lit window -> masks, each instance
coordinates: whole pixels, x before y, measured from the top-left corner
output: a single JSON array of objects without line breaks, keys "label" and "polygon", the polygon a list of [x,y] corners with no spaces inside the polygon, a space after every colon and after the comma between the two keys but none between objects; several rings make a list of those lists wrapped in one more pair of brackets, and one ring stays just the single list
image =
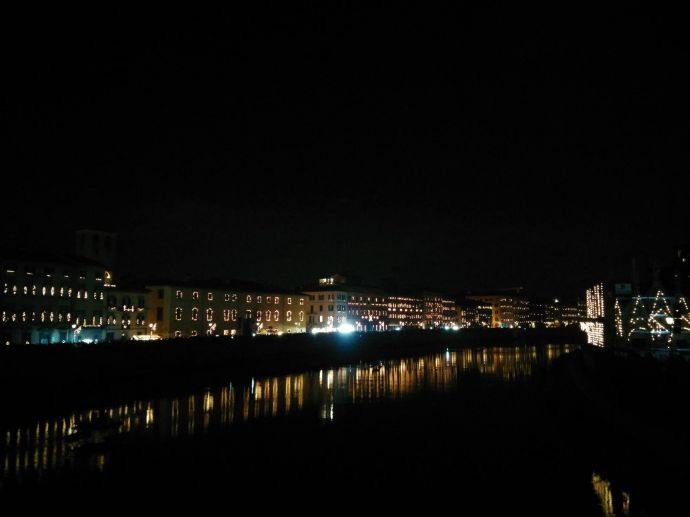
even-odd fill
[{"label": "lit window", "polygon": [[179,308],[179,307],[175,309],[175,318],[177,321],[181,321],[182,319],[182,312],[183,314],[182,308]]},{"label": "lit window", "polygon": [[249,295],[247,295],[246,300],[247,303],[251,303],[252,301],[252,297]]},{"label": "lit window", "polygon": [[289,323],[292,319],[292,311],[287,311],[286,314],[286,319]]},{"label": "lit window", "polygon": [[300,298],[299,303],[300,305],[304,305],[304,298]]},{"label": "lit window", "polygon": [[237,310],[235,309],[233,309],[231,313],[231,317],[232,321],[236,321],[237,319]]},{"label": "lit window", "polygon": [[197,321],[198,319],[198,308],[193,308],[192,311],[192,321]]},{"label": "lit window", "polygon": [[238,298],[237,294],[232,294],[232,301],[235,302],[236,302]]},{"label": "lit window", "polygon": [[226,329],[224,330],[223,331],[223,335],[226,336],[230,335],[230,331]]},{"label": "lit window", "polygon": [[230,301],[230,294],[226,293],[224,297],[225,301]]},{"label": "lit window", "polygon": [[257,296],[257,303],[262,303],[262,298],[261,296]]},{"label": "lit window", "polygon": [[191,332],[191,336],[194,337],[198,336],[197,335],[197,331],[196,330],[192,330]]},{"label": "lit window", "polygon": [[23,294],[26,295],[28,294],[28,288],[29,287],[25,286],[23,288]]},{"label": "lit window", "polygon": [[266,321],[270,322],[271,320],[271,312],[272,311],[268,310],[266,312]]},{"label": "lit window", "polygon": [[179,330],[174,332],[174,337],[181,337],[182,335],[181,330],[180,332]]},{"label": "lit window", "polygon": [[223,317],[226,322],[230,320],[230,310],[228,309],[224,309],[223,312]]},{"label": "lit window", "polygon": [[299,314],[299,321],[302,322],[304,321],[304,311],[300,311]]},{"label": "lit window", "polygon": [[262,313],[262,311],[261,310],[257,310],[256,317],[257,321],[261,321]]},{"label": "lit window", "polygon": [[277,309],[274,313],[274,321],[278,322],[279,320],[279,312]]},{"label": "lit window", "polygon": [[197,300],[199,299],[199,293],[198,291],[194,291],[192,295],[192,299]]},{"label": "lit window", "polygon": [[209,292],[207,296],[207,298],[210,302],[211,301],[213,300],[213,293]]},{"label": "lit window", "polygon": [[181,290],[177,290],[176,293],[176,299],[182,299],[183,297],[183,291]]},{"label": "lit window", "polygon": [[287,304],[290,305],[292,304],[292,298],[290,297],[288,298],[287,299]]},{"label": "lit window", "polygon": [[213,317],[213,310],[209,308],[209,309],[206,310],[206,320],[208,321],[212,321]]},{"label": "lit window", "polygon": [[275,296],[277,297],[274,297],[274,303],[277,304],[279,303],[279,297]]}]

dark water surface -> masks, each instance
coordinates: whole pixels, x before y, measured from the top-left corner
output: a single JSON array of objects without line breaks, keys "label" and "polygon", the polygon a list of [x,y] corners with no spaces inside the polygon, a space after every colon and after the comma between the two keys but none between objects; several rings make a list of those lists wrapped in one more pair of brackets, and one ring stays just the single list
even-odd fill
[{"label": "dark water surface", "polygon": [[581,401],[566,391],[550,363],[578,348],[567,345],[482,347],[270,378],[255,378],[243,384],[225,384],[170,398],[124,401],[117,406],[92,408],[15,425],[1,424],[0,473],[4,496],[42,494],[109,498],[124,493],[172,502],[177,498],[232,498],[254,489],[264,494],[264,502],[301,508],[311,498],[328,494],[338,506],[357,508],[359,500],[383,509],[423,506],[467,511],[467,515],[507,514],[600,515],[647,515],[632,493],[609,479],[606,470],[611,461],[596,436],[606,432],[580,407]]}]

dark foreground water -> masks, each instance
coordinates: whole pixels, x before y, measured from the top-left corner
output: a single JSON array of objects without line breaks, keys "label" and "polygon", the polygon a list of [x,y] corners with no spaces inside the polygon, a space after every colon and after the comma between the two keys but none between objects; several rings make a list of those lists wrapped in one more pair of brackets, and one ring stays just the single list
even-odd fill
[{"label": "dark foreground water", "polygon": [[564,377],[567,369],[554,369],[550,364],[576,348],[566,345],[474,348],[270,378],[254,378],[242,384],[227,384],[168,398],[124,401],[119,405],[82,410],[14,425],[1,424],[0,475],[3,498],[62,497],[83,501],[87,497],[102,501],[143,500],[151,505],[175,505],[184,501],[218,501],[305,510],[368,509],[392,510],[419,508],[472,515],[511,514],[580,515],[653,515],[658,486],[649,493],[635,494],[635,475],[627,480],[625,454],[636,454],[627,441],[622,451],[612,450],[611,425],[599,421]]}]

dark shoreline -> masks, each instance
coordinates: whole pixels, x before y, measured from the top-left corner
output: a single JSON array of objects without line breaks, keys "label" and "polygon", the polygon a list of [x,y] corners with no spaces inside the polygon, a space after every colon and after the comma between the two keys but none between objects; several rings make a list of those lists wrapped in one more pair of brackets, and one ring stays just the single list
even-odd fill
[{"label": "dark shoreline", "polygon": [[341,335],[285,335],[278,337],[234,338],[207,338],[82,346],[24,346],[8,347],[0,350],[0,409],[3,413],[3,421],[29,419],[37,413],[56,412],[67,407],[93,407],[129,399],[149,398],[227,382],[241,383],[258,376],[286,375],[306,371],[436,352],[440,350],[492,345],[505,346],[566,343],[584,344],[584,336],[578,329],[536,329],[526,330],[478,329],[458,331],[419,331]]}]

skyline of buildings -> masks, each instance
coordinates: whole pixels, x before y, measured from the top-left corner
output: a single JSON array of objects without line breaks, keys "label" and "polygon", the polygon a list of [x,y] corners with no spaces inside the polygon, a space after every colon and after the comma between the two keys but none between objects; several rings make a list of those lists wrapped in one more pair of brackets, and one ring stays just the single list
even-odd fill
[{"label": "skyline of buildings", "polygon": [[[336,274],[321,278],[312,285],[296,289],[282,289],[244,281],[167,281],[153,280],[137,285],[118,284],[113,266],[117,261],[117,235],[96,230],[80,230],[76,235],[74,256],[16,253],[2,257],[1,326],[2,343],[29,343],[108,342],[116,340],[295,333],[347,330],[367,332],[409,329],[460,328],[549,328],[579,324],[596,343],[604,342],[603,313],[598,309],[603,299],[602,288],[587,291],[585,300],[550,299],[528,296],[521,287],[490,293],[468,293],[463,296],[452,296],[436,291],[400,289],[391,279],[386,283],[368,283],[355,276]],[[629,319],[630,309],[621,310],[621,298],[611,308]],[[687,264],[685,252],[679,251],[678,264]],[[686,265],[678,282],[687,283]],[[617,289],[625,289],[626,284],[616,284]]]}]

